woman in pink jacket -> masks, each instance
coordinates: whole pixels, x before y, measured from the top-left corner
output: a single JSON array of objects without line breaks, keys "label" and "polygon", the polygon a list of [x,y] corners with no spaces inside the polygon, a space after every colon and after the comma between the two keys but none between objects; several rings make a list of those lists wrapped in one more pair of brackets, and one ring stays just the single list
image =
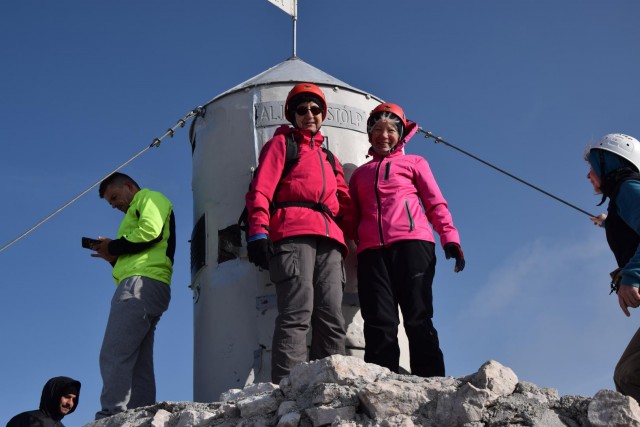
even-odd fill
[{"label": "woman in pink jacket", "polygon": [[[317,86],[309,83],[302,83],[293,87],[285,101],[285,117],[294,126],[282,125],[260,151],[259,164],[246,199],[248,214],[248,259],[257,266],[269,270],[271,281],[275,284],[278,312],[273,339],[271,373],[272,381],[277,384],[296,364],[307,361],[306,336],[311,326],[312,336],[309,359],[313,360],[336,354],[345,354],[345,327],[341,307],[345,277],[343,258],[347,251],[342,231],[336,221],[351,204],[342,168],[337,159],[330,161],[321,146],[324,140],[319,128],[327,114],[327,104],[323,93]],[[292,167],[287,160],[287,140],[292,138],[297,146],[297,157]]]},{"label": "woman in pink jacket", "polygon": [[432,226],[438,234],[447,259],[455,257],[455,272],[463,271],[465,262],[458,235],[446,202],[425,159],[421,156],[404,154],[403,149],[406,143],[418,130],[417,124],[406,120],[403,110],[397,104],[383,103],[372,111],[367,122],[367,130],[371,147],[368,153],[374,158],[354,171],[349,187],[355,213],[355,240],[357,244],[358,274],[358,291],[364,324],[365,350],[365,361],[386,367],[398,373],[400,352],[397,337],[399,321],[398,305],[402,311],[404,326],[409,343],[411,374],[425,377],[445,375],[444,362],[436,330],[433,325],[432,286],[435,270],[435,242]]}]

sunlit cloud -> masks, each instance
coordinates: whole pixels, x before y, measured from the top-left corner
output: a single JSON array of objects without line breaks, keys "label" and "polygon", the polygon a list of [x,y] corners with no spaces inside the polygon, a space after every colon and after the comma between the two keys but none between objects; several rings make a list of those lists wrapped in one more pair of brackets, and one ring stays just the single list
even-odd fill
[{"label": "sunlit cloud", "polygon": [[[491,272],[487,276],[486,283],[478,287],[480,291],[472,298],[465,313],[477,317],[491,317],[504,310],[509,311],[514,305],[520,306],[523,299],[530,300],[538,298],[555,298],[567,292],[583,293],[595,288],[597,283],[604,283],[608,277],[608,271],[613,270],[612,257],[602,234],[599,239],[594,234],[581,241],[549,241],[541,238],[528,243],[516,250]],[[606,283],[599,287],[605,289]]]},{"label": "sunlit cloud", "polygon": [[608,272],[616,267],[603,233],[592,233],[583,239],[569,240],[536,239],[521,246],[486,276],[486,282],[478,286],[479,290],[459,313],[451,328],[459,332],[457,339],[475,352],[486,355],[510,366],[521,378],[543,386],[557,387],[562,394],[592,395],[601,388],[613,388],[611,377],[616,362],[637,326],[638,313],[633,313],[634,321],[625,318],[618,307],[616,295],[609,295]]}]

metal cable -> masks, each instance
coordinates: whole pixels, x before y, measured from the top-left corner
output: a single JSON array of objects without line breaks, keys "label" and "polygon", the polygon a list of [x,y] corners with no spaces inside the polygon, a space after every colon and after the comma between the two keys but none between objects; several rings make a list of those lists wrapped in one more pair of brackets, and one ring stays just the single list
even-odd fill
[{"label": "metal cable", "polygon": [[179,127],[185,127],[186,121],[196,116],[204,115],[204,107],[199,106],[187,114],[172,127],[167,130],[161,137],[155,138],[151,144],[139,152],[112,171],[100,179],[59,208],[37,223],[19,236],[0,248],[0,253],[31,233],[75,202],[98,185],[105,179],[111,175],[124,167],[140,156],[152,147],[159,147],[163,139],[167,136],[173,137],[175,130]]},{"label": "metal cable", "polygon": [[418,132],[424,133],[426,139],[433,138],[435,143],[442,143],[449,147],[454,149],[498,171],[530,187],[562,203],[590,217],[596,217],[596,216],[552,194],[508,172],[456,146],[448,142],[428,131],[423,130],[422,128],[418,128]]}]

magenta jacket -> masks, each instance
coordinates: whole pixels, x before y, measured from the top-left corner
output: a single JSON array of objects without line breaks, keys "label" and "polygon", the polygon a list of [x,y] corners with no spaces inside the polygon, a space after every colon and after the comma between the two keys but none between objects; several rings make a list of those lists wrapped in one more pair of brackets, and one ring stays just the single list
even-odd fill
[{"label": "magenta jacket", "polygon": [[368,153],[374,158],[355,170],[350,180],[349,189],[353,205],[348,228],[357,244],[357,252],[372,248],[388,246],[395,242],[405,240],[422,240],[436,243],[431,224],[440,237],[441,246],[451,242],[460,244],[459,235],[453,223],[447,204],[425,159],[417,155],[407,155],[403,153],[404,144],[417,132],[417,124],[410,122],[406,136],[388,156],[380,156],[371,149]]},{"label": "magenta jacket", "polygon": [[[340,243],[344,254],[348,253],[342,231],[333,217],[341,217],[350,205],[350,199],[342,167],[336,157],[336,174],[321,148],[324,137],[318,132],[312,136],[310,132],[299,130],[286,125],[277,128],[273,137],[265,145],[260,152],[259,161],[250,189],[245,198],[248,211],[249,237],[266,232],[274,243],[286,237],[302,235],[319,235],[328,237]],[[280,182],[275,202],[320,202],[328,207],[332,215],[305,207],[293,206],[277,209],[271,216],[270,205],[283,170],[286,154],[286,135],[292,133],[299,146],[299,161]]]}]

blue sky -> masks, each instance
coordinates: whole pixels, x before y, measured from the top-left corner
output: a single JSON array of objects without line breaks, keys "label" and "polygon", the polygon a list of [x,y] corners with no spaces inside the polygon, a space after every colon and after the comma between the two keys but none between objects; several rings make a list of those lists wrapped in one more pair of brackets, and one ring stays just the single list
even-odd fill
[{"label": "blue sky", "polygon": [[[608,132],[621,132],[640,137],[638,114],[640,45],[640,3],[633,1],[432,1],[328,0],[321,2],[299,0],[298,54],[304,61],[357,88],[403,106],[409,118],[448,141],[596,215],[604,211],[586,179],[587,167],[581,156],[585,145]],[[0,99],[2,224],[0,246],[7,244],[151,143],[193,108],[288,58],[292,54],[291,18],[265,0],[94,2],[71,0],[53,3],[26,0],[6,5],[0,17]],[[601,388],[612,388],[612,369],[639,323],[637,310],[627,319],[608,292],[608,273],[616,266],[602,233],[582,214],[446,146],[417,136],[408,144],[407,151],[428,158],[460,231],[467,262],[465,271],[457,275],[440,250],[434,287],[435,315],[449,375],[462,376],[473,372],[491,358],[513,369],[520,379],[567,393],[591,396]],[[50,376],[67,375],[83,381],[80,407],[64,424],[74,427],[91,421],[99,405],[98,353],[114,286],[108,265],[80,247],[80,236],[114,236],[122,214],[109,208],[94,190],[0,254],[3,295],[1,309],[0,424],[20,411],[37,408],[41,387]],[[174,202],[179,236],[170,309],[161,320],[156,335],[156,369],[159,400],[192,400],[193,321],[188,242],[192,227],[191,154],[186,127],[124,168],[143,185],[163,192]]]}]

